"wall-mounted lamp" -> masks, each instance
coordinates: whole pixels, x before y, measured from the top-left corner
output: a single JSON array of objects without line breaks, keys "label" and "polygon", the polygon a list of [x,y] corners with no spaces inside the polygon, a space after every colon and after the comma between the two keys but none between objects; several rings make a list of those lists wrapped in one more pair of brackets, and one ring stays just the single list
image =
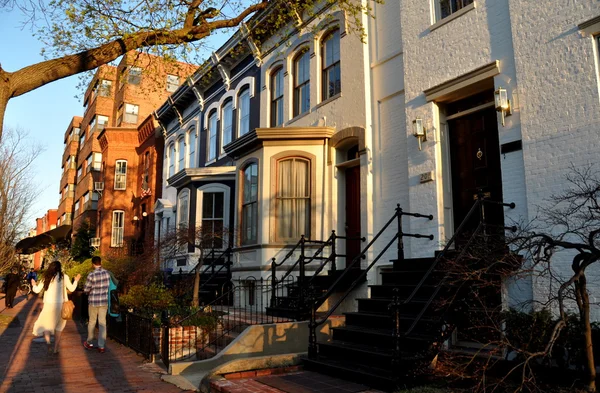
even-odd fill
[{"label": "wall-mounted lamp", "polygon": [[133,220],[132,218],[133,221],[138,221],[139,219],[137,215],[133,216]]},{"label": "wall-mounted lamp", "polygon": [[501,122],[502,126],[505,126],[505,117],[512,114],[511,110],[511,106],[506,89],[500,87],[494,92],[495,100],[495,107],[496,111],[501,112]]},{"label": "wall-mounted lamp", "polygon": [[419,151],[420,150],[422,150],[422,142],[427,141],[426,129],[423,125],[423,120],[420,118],[416,118],[413,122],[413,135],[418,138]]},{"label": "wall-mounted lamp", "polygon": [[148,215],[147,212],[143,212],[142,215],[144,217],[146,217]]}]

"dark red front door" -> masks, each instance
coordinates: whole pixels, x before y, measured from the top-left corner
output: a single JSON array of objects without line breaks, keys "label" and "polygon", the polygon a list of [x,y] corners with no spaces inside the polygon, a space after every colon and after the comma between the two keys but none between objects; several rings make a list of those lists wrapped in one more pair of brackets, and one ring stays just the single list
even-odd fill
[{"label": "dark red front door", "polygon": [[[360,181],[360,166],[356,166],[346,169],[346,224],[345,226],[346,232],[345,236],[353,238],[346,241],[346,247],[347,265],[361,252],[361,241],[357,238],[360,238],[361,234]],[[354,266],[359,269],[360,263],[358,263]]]},{"label": "dark red front door", "polygon": [[[486,198],[497,201],[502,201],[502,184],[500,162],[500,154],[496,114],[494,108],[489,108],[449,121],[450,135],[453,204],[455,229],[460,225],[475,202],[478,192],[482,192]],[[503,209],[499,206],[486,206],[486,222],[498,226],[503,225]],[[476,213],[468,226],[472,230],[477,224],[480,216]]]}]

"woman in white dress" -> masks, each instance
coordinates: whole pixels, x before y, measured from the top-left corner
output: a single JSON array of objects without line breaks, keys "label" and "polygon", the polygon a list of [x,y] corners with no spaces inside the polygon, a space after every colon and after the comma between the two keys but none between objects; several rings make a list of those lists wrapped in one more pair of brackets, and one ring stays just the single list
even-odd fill
[{"label": "woman in white dress", "polygon": [[43,303],[43,308],[38,318],[33,327],[33,334],[38,337],[43,334],[48,348],[48,353],[52,353],[52,348],[50,342],[50,335],[54,334],[55,340],[53,353],[57,355],[62,332],[66,324],[66,320],[62,319],[61,313],[63,302],[67,300],[67,290],[73,292],[76,288],[81,275],[79,273],[72,283],[67,275],[62,273],[62,267],[60,261],[54,261],[49,266],[38,284],[33,278],[31,281],[34,293],[40,293],[44,288]]}]

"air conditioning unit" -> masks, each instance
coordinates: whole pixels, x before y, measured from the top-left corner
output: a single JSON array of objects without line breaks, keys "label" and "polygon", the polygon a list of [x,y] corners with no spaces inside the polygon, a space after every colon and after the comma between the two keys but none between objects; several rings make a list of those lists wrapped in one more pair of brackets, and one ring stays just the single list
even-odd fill
[{"label": "air conditioning unit", "polygon": [[93,247],[99,247],[100,245],[100,238],[91,238],[89,242],[90,246]]},{"label": "air conditioning unit", "polygon": [[94,182],[94,190],[97,191],[103,191],[104,189],[104,182]]}]

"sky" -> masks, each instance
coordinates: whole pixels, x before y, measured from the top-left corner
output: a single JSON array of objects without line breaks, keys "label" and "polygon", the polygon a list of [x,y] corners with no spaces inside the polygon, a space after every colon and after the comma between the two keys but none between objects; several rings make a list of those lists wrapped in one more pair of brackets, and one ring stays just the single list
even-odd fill
[{"label": "sky", "polygon": [[[41,217],[50,209],[58,209],[59,197],[59,186],[61,174],[61,161],[64,150],[63,140],[64,134],[73,116],[82,116],[84,110],[81,99],[82,93],[77,87],[79,80],[77,76],[72,76],[51,83],[9,101],[4,120],[4,127],[23,130],[28,133],[29,143],[37,143],[43,147],[43,151],[34,163],[34,178],[39,194],[32,207],[28,221],[28,227],[35,227],[35,218]],[[21,68],[44,60],[40,53],[43,44],[33,37],[30,30],[22,28],[22,16],[17,12],[0,12],[0,36],[4,37],[0,42],[0,64],[5,71],[15,71]],[[208,47],[213,49],[217,48],[224,43],[229,33],[211,39]]]}]

